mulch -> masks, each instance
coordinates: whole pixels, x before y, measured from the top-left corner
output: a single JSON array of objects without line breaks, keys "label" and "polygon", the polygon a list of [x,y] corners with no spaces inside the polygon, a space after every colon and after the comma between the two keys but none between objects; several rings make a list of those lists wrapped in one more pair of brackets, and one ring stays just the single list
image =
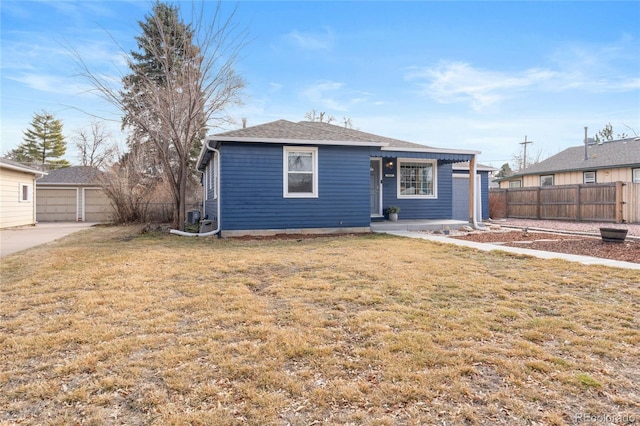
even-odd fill
[{"label": "mulch", "polygon": [[599,238],[585,237],[577,235],[519,231],[501,232],[488,232],[472,233],[462,236],[454,236],[454,238],[484,243],[498,243],[505,246],[525,248],[562,253],[588,256],[636,263],[640,263],[640,240],[627,238],[624,242],[605,242]]}]

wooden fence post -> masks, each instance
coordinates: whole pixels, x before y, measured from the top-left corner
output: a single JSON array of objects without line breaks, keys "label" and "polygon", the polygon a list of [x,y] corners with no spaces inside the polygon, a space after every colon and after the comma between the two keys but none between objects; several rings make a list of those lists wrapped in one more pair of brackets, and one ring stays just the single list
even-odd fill
[{"label": "wooden fence post", "polygon": [[536,202],[536,217],[539,221],[541,218],[541,187],[537,187],[536,196],[537,197]]},{"label": "wooden fence post", "polygon": [[615,200],[615,209],[616,223],[623,223],[623,203],[624,205],[623,197],[623,181],[616,181]]}]

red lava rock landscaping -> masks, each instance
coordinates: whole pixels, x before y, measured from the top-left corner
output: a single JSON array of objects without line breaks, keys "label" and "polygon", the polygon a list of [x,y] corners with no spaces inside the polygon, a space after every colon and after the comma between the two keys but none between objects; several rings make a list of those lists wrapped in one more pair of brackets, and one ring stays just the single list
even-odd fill
[{"label": "red lava rock landscaping", "polygon": [[603,242],[601,238],[585,237],[577,235],[519,231],[497,232],[488,231],[484,232],[473,233],[463,236],[451,237],[484,243],[499,243],[506,246],[517,247],[554,252],[589,256],[636,263],[640,263],[640,240],[627,238],[623,243]]}]

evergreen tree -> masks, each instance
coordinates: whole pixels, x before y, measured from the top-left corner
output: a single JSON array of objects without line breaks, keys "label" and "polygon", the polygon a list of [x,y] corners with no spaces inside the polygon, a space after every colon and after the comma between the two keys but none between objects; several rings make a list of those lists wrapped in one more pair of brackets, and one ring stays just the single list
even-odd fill
[{"label": "evergreen tree", "polygon": [[24,131],[23,143],[8,155],[18,161],[45,169],[53,169],[67,167],[70,165],[68,161],[62,158],[66,152],[66,143],[64,135],[62,133],[63,126],[61,121],[46,111],[42,111],[40,114],[36,113],[31,123],[30,128]]},{"label": "evergreen tree", "polygon": [[512,176],[513,172],[509,164],[510,163],[504,163],[498,172],[495,176],[497,178],[502,178]]},{"label": "evergreen tree", "polygon": [[189,25],[184,23],[179,12],[179,6],[158,2],[153,5],[152,12],[139,23],[141,31],[136,39],[138,50],[130,53],[128,64],[131,73],[122,78],[123,88],[116,90],[111,82],[89,69],[80,55],[74,52],[82,74],[98,91],[102,96],[123,111],[123,126],[131,131],[128,143],[131,152],[145,157],[141,163],[144,174],[169,187],[174,207],[173,226],[183,230],[186,217],[186,195],[194,174],[194,164],[208,126],[231,121],[224,111],[229,105],[240,102],[240,92],[245,82],[233,71],[240,51],[245,44],[245,34],[237,31],[232,19],[235,11],[226,19],[222,18],[222,1],[217,2],[213,16],[204,14],[204,4],[200,13],[196,10]]}]

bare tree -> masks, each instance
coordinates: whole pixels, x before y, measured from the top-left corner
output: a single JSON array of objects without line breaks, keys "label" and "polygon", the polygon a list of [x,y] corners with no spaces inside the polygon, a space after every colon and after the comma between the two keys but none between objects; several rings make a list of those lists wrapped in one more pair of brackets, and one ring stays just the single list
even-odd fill
[{"label": "bare tree", "polygon": [[186,195],[188,184],[199,148],[208,126],[213,127],[232,121],[224,112],[228,106],[239,102],[244,80],[233,71],[240,52],[246,43],[246,35],[232,22],[235,10],[225,19],[222,15],[222,2],[218,2],[213,16],[204,16],[205,1],[199,10],[192,10],[193,21],[187,25],[182,20],[178,7],[155,2],[152,14],[141,24],[142,34],[137,37],[139,52],[125,53],[132,75],[122,77],[124,89],[114,84],[113,80],[92,71],[77,51],[73,51],[81,74],[97,91],[101,96],[119,108],[125,114],[124,125],[134,130],[130,148],[140,147],[140,153],[150,154],[158,160],[158,169],[170,186],[174,205],[173,227],[183,230],[186,216]]},{"label": "bare tree", "polygon": [[108,167],[106,171],[100,175],[100,184],[113,205],[115,214],[113,219],[117,223],[134,223],[146,220],[148,207],[151,197],[159,182],[144,173],[145,167],[142,163],[144,157],[136,150],[132,150],[120,157],[119,161]]},{"label": "bare tree", "polygon": [[[319,112],[319,113],[314,109],[312,109],[312,110],[306,113],[305,114],[305,118],[307,121],[314,122],[325,122],[329,124],[334,121],[336,121],[335,117],[330,115],[328,116],[327,117],[326,112]],[[346,124],[345,122],[345,126],[346,128]]]},{"label": "bare tree", "polygon": [[99,121],[95,120],[91,122],[89,129],[86,128],[77,130],[72,138],[73,142],[79,153],[78,158],[82,166],[90,166],[102,169],[106,166],[112,163],[115,158],[117,148],[111,137],[111,133],[103,127]]},{"label": "bare tree", "polygon": [[527,151],[526,161],[526,165],[525,163],[524,150],[517,154],[513,154],[511,163],[514,167],[514,170],[520,170],[525,169],[530,166],[539,163],[543,158],[543,151],[544,150],[540,149],[532,153]]}]

